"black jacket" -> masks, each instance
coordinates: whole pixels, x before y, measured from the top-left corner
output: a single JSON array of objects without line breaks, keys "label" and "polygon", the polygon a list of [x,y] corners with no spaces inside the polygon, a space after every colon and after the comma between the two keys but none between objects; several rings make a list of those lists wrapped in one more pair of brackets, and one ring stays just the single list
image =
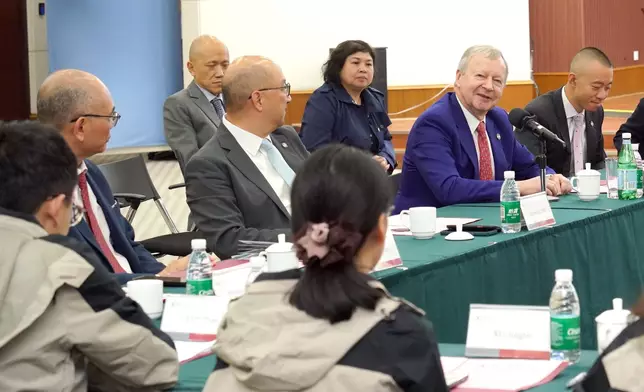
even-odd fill
[{"label": "black jacket", "polygon": [[[534,99],[524,109],[537,117],[536,121],[554,133],[567,144],[565,148],[559,143],[549,141],[546,143],[547,165],[556,172],[567,177],[574,176],[572,158],[572,146],[562,96],[562,88],[549,92]],[[604,109],[600,107],[597,111],[593,112],[586,111],[585,116],[586,127],[585,131],[586,141],[586,162],[590,162],[593,169],[600,169],[604,167],[605,155],[602,127],[604,116]],[[524,145],[536,156],[540,151],[540,141],[531,133],[524,130],[518,130],[515,134],[518,141]]]},{"label": "black jacket", "polygon": [[[615,147],[618,151],[621,149],[622,141],[622,134],[625,132],[631,133],[631,139],[632,143],[639,143],[641,149],[641,144],[644,143],[644,98],[640,100],[640,101],[635,110],[624,124],[622,124],[613,139]],[[644,149],[640,150],[644,152]]]}]

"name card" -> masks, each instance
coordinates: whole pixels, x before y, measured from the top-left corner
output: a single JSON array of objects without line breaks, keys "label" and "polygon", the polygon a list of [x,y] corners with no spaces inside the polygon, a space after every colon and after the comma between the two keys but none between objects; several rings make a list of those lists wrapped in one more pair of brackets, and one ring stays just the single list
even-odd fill
[{"label": "name card", "polygon": [[160,329],[165,332],[175,341],[207,342],[215,340],[217,331],[222,320],[227,310],[229,301],[228,297],[188,295],[177,295],[166,298],[162,321]]},{"label": "name card", "polygon": [[545,191],[520,198],[520,204],[522,213],[529,231],[540,228],[551,226],[556,223]]},{"label": "name card", "polygon": [[374,272],[397,267],[402,266],[402,260],[399,253],[392,231],[388,227],[386,235],[384,248],[383,253],[379,261],[374,268]]},{"label": "name card", "polygon": [[550,359],[550,315],[548,307],[530,306],[495,305],[471,304],[470,307],[466,345],[466,356],[473,357],[540,359]]}]

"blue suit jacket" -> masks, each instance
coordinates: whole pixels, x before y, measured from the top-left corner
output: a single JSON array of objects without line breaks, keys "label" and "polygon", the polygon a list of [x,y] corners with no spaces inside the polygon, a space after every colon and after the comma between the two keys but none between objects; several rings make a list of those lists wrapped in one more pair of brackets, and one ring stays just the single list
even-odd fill
[{"label": "blue suit jacket", "polygon": [[[115,251],[124,256],[128,261],[133,274],[115,274],[121,284],[139,275],[156,274],[166,267],[159,262],[140,244],[134,241],[134,231],[132,227],[122,215],[119,206],[114,197],[107,181],[96,165],[86,160],[88,184],[91,188],[104,214],[110,230],[110,239]],[[68,236],[75,238],[90,245],[98,255],[101,261],[109,271],[113,272],[113,268],[102,252],[86,220],[84,219],[78,225],[71,227]]]},{"label": "blue suit jacket", "polygon": [[[486,119],[486,126],[494,160],[495,180],[482,182],[479,178],[479,167],[475,144],[463,112],[453,92],[449,93],[428,109],[417,119],[410,132],[404,157],[400,187],[395,203],[395,213],[416,206],[443,206],[462,203],[495,202],[500,201],[500,191],[503,183],[504,171],[514,170],[516,180],[525,180],[539,175],[539,169],[532,154],[515,139],[512,126],[509,122],[507,112],[497,107],[488,112]],[[548,168],[549,174],[554,172]]]},{"label": "blue suit jacket", "polygon": [[[395,154],[388,127],[391,123],[384,104],[384,94],[373,88],[366,88],[361,95],[363,105],[359,106],[355,104],[347,91],[341,86],[330,83],[326,83],[314,91],[307,102],[303,116],[300,134],[301,139],[308,151],[312,152],[328,144],[335,143],[341,143],[361,149],[383,157],[389,162],[391,172],[396,166]],[[375,138],[377,149],[371,150],[372,138]]]}]

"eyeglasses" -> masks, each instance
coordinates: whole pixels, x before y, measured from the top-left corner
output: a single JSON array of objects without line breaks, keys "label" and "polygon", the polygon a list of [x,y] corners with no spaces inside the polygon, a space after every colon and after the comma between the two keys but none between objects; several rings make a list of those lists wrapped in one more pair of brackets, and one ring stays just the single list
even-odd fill
[{"label": "eyeglasses", "polygon": [[[287,96],[289,96],[291,87],[290,83],[285,83],[283,86],[279,87],[266,88],[255,90],[258,91],[264,91],[279,90],[283,90],[285,91]],[[250,94],[248,99],[251,99],[252,97],[252,93]]]},{"label": "eyeglasses", "polygon": [[69,122],[73,123],[75,122],[82,117],[107,118],[111,123],[112,127],[115,127],[118,123],[121,117],[121,115],[117,112],[113,112],[113,113],[109,115],[87,114],[82,114]]},{"label": "eyeglasses", "polygon": [[83,219],[85,215],[85,211],[84,207],[80,206],[73,202],[72,203],[72,211],[71,215],[70,224],[71,226],[75,226],[79,224]]}]

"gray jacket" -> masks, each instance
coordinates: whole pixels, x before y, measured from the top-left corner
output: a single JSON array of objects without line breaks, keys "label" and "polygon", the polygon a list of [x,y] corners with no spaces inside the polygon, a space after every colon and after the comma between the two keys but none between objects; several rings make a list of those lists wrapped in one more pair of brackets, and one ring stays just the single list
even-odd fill
[{"label": "gray jacket", "polygon": [[[227,128],[222,124],[215,135],[189,162],[185,171],[187,201],[198,231],[202,232],[207,240],[208,248],[224,259],[237,254],[238,240],[272,241],[276,242],[279,233],[290,234],[290,214],[270,185]],[[308,153],[294,129],[288,126],[282,126],[273,132],[270,136],[275,146],[292,169],[296,171],[307,157]]]},{"label": "gray jacket", "polygon": [[167,98],[164,105],[164,130],[166,139],[169,146],[173,150],[183,173],[190,158],[211,139],[221,122],[214,108],[193,80],[187,88],[176,93]]},{"label": "gray jacket", "polygon": [[100,263],[90,248],[74,239],[63,236],[48,236],[44,229],[32,218],[5,211],[0,212],[0,391],[87,391],[89,386],[94,390],[117,391],[155,391],[171,387],[177,382],[179,365],[172,341],[154,325],[137,304],[125,296],[117,282]]}]

